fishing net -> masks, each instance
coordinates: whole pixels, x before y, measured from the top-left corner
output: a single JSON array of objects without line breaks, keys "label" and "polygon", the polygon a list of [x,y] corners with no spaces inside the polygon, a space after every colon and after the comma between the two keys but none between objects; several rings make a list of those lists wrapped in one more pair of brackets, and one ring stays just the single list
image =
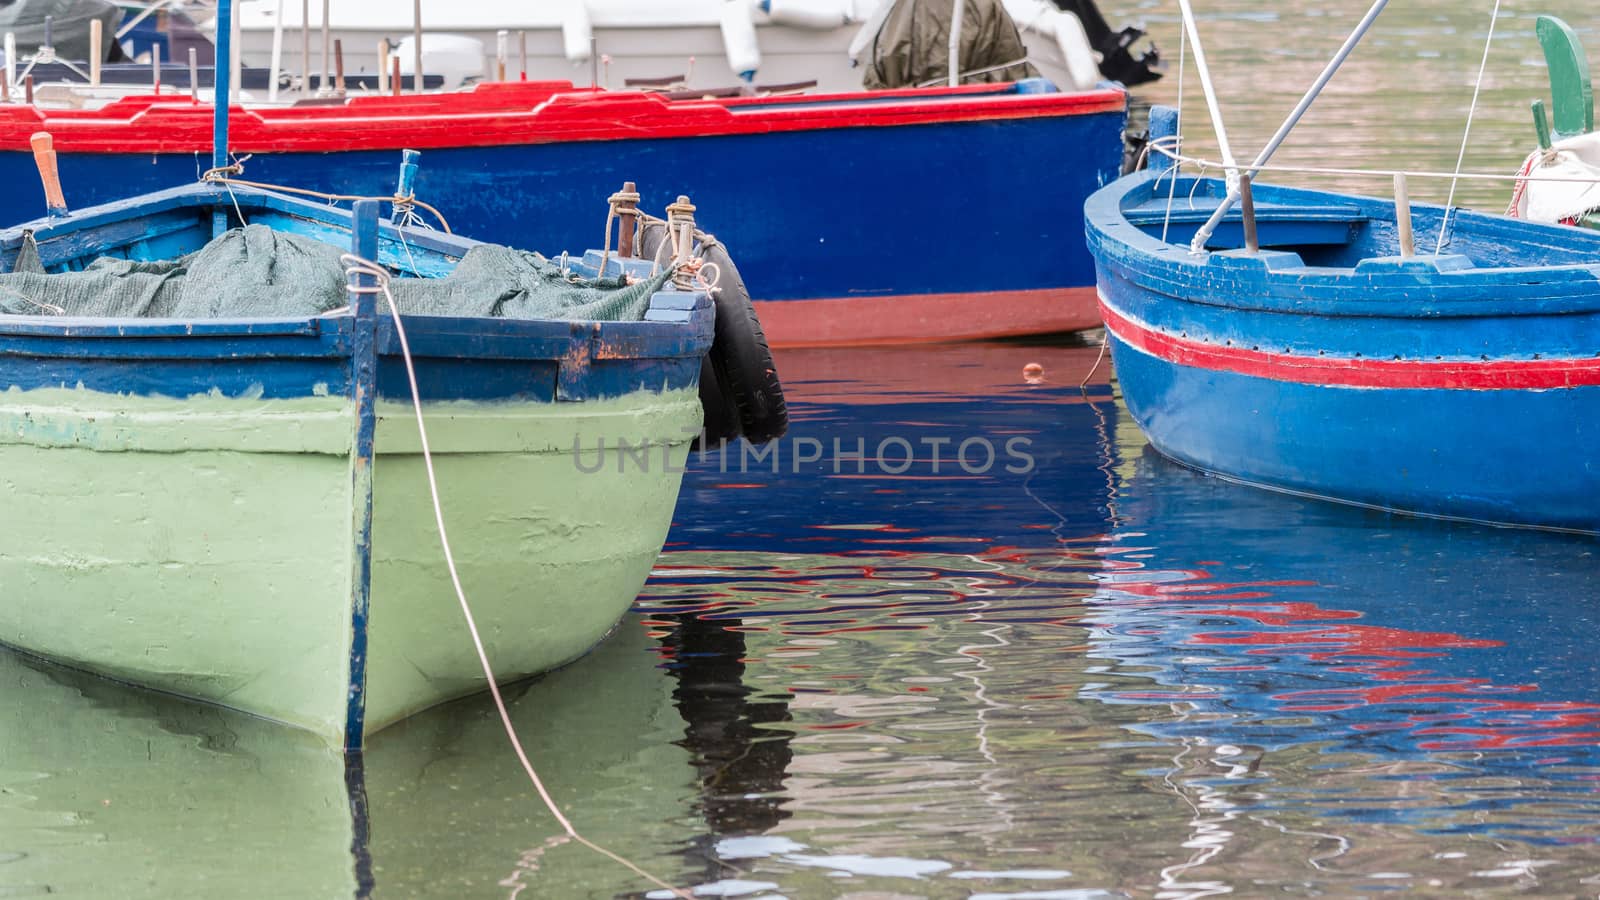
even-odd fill
[{"label": "fishing net", "polygon": [[[175,261],[145,262],[102,257],[80,271],[47,274],[30,239],[23,246],[11,273],[0,274],[0,314],[122,318],[268,318],[316,316],[349,304],[341,249],[309,238],[252,225],[223,233],[196,252]],[[615,321],[643,320],[653,294],[663,286],[670,273],[628,285],[614,279],[580,280],[564,273],[559,265],[538,254],[485,243],[471,248],[447,276],[439,278],[395,278],[390,282],[396,305],[403,314],[446,316]]]}]

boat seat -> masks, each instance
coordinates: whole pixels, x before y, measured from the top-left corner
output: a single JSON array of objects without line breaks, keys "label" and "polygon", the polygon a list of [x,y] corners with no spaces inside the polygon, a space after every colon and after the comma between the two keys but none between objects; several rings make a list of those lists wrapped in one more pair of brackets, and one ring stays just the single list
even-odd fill
[{"label": "boat seat", "polygon": [[[1258,237],[1262,247],[1348,245],[1368,218],[1359,207],[1351,205],[1284,205],[1258,202],[1255,208]],[[1188,242],[1216,209],[1212,204],[1190,206],[1186,199],[1180,197],[1172,203],[1170,217],[1165,197],[1126,211],[1127,222],[1158,236],[1165,226],[1167,240],[1175,243]],[[1244,245],[1241,213],[1236,206],[1224,218],[1206,244],[1209,249],[1234,249]]]}]

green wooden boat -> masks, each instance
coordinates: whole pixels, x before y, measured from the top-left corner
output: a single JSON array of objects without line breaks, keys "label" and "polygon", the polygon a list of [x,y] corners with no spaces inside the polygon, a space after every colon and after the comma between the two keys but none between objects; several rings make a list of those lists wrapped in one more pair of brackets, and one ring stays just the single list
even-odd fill
[{"label": "green wooden boat", "polygon": [[[307,300],[290,285],[256,286],[251,277],[288,280],[295,261],[351,242],[352,213],[262,191],[197,184],[0,233],[0,342],[0,587],[0,642],[117,679],[225,705],[310,730],[352,750],[366,735],[419,710],[486,686],[443,559],[398,332],[370,293],[345,296],[342,269],[331,269],[333,300]],[[498,678],[517,679],[573,661],[604,637],[638,593],[665,539],[688,449],[702,422],[697,381],[715,329],[712,300],[660,277],[613,292],[640,305],[644,321],[521,319],[475,313],[419,314],[477,289],[464,275],[480,245],[441,233],[377,224],[374,204],[368,253],[390,270],[410,347],[448,529],[462,580]],[[76,279],[105,295],[176,275],[150,262],[195,254],[178,301],[160,293],[134,318],[102,295],[92,317],[50,291]],[[224,231],[246,254],[220,268],[239,277],[218,288],[199,269]],[[229,302],[259,287],[279,314],[224,318]],[[263,264],[254,241],[272,242],[281,255]],[[107,271],[126,278],[103,291]]]}]

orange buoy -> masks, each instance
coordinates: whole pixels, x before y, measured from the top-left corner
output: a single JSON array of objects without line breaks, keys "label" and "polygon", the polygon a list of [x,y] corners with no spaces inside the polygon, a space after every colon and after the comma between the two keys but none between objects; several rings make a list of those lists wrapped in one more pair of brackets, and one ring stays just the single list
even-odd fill
[{"label": "orange buoy", "polygon": [[1041,384],[1044,380],[1044,367],[1038,363],[1030,362],[1023,367],[1023,375],[1026,382],[1030,384]]}]

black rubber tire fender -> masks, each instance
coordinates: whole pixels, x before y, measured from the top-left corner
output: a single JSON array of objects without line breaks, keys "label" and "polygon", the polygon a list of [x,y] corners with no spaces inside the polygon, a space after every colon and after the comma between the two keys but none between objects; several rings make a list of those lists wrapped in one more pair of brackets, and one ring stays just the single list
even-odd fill
[{"label": "black rubber tire fender", "polygon": [[[703,258],[718,269],[715,297],[716,318],[714,342],[703,365],[699,391],[705,416],[704,443],[713,447],[739,436],[757,445],[782,437],[787,431],[788,413],[781,382],[766,339],[748,291],[725,246],[713,239],[704,249]],[[640,246],[643,257],[652,259],[667,236],[664,223],[651,222],[645,227]]]}]

